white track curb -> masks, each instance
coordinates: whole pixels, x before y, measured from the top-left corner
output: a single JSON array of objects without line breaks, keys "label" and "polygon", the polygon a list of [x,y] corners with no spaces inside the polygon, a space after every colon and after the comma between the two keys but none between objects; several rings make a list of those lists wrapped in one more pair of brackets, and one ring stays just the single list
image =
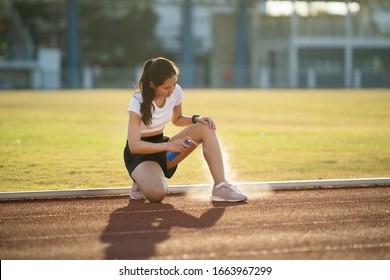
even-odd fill
[{"label": "white track curb", "polygon": [[[260,188],[259,190],[266,188],[277,189],[297,189],[304,188],[327,187],[358,186],[390,185],[390,178],[364,178],[360,179],[345,179],[323,180],[284,181],[258,182],[250,182],[234,183],[241,188],[252,187]],[[125,195],[129,194],[130,187],[125,187],[123,188],[100,188],[90,189],[68,190],[39,191],[17,192],[4,192],[0,193],[0,200],[38,199],[50,198],[81,197],[107,196],[114,195]],[[198,184],[194,185],[175,185],[169,186],[168,191],[170,193],[177,193],[190,191],[199,188],[211,187],[211,184]]]}]

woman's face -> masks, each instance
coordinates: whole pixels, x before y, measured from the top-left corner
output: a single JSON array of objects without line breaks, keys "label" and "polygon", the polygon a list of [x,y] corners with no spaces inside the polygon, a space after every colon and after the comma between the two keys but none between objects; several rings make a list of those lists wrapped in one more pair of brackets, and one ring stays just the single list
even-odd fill
[{"label": "woman's face", "polygon": [[166,79],[160,86],[155,87],[151,86],[154,90],[156,95],[158,96],[165,97],[165,98],[170,96],[175,88],[176,87],[177,79],[177,75],[175,75],[170,78]]}]

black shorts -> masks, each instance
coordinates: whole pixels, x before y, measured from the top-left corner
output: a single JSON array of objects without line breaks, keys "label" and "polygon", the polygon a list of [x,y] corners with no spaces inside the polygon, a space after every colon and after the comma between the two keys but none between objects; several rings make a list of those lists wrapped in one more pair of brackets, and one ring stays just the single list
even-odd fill
[{"label": "black shorts", "polygon": [[[166,152],[161,152],[150,154],[133,154],[131,153],[128,145],[128,141],[126,141],[126,145],[124,149],[124,160],[127,170],[131,178],[131,174],[137,166],[141,163],[145,161],[153,161],[158,163],[161,167],[163,171],[166,178],[171,178],[177,169],[177,165],[169,170],[167,170],[166,159]],[[162,133],[158,135],[149,137],[141,137],[141,140],[144,141],[154,143],[159,143],[168,142],[169,137],[163,135]]]}]

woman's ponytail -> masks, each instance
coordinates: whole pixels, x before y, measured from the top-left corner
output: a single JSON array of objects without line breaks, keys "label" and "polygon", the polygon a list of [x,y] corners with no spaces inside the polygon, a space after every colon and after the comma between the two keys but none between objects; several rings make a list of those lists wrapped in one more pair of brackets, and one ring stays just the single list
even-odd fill
[{"label": "woman's ponytail", "polygon": [[151,88],[150,83],[151,81],[148,74],[148,71],[153,61],[152,59],[148,59],[144,64],[142,75],[139,81],[139,87],[142,94],[143,100],[141,104],[141,108],[140,109],[142,117],[142,121],[145,125],[149,125],[151,124],[152,116],[155,110],[153,103],[152,104],[154,97],[154,90]]}]

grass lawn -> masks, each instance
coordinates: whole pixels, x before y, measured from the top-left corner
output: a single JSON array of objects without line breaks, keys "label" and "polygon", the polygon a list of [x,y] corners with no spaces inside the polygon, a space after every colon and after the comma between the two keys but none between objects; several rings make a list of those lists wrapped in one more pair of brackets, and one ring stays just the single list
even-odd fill
[{"label": "grass lawn", "polygon": [[[255,90],[221,89],[217,90],[187,89],[183,106],[185,115],[197,114],[208,115],[214,118],[226,161],[227,177],[232,181],[262,181],[386,177],[390,176],[390,90]],[[122,156],[127,130],[127,107],[133,92],[129,90],[119,90],[67,91],[0,91],[0,191],[46,190],[130,186],[131,182],[124,165]],[[171,185],[176,184],[212,183],[211,179],[199,149],[181,164],[175,176],[167,182]],[[168,124],[166,134],[173,135],[179,129]]]}]

